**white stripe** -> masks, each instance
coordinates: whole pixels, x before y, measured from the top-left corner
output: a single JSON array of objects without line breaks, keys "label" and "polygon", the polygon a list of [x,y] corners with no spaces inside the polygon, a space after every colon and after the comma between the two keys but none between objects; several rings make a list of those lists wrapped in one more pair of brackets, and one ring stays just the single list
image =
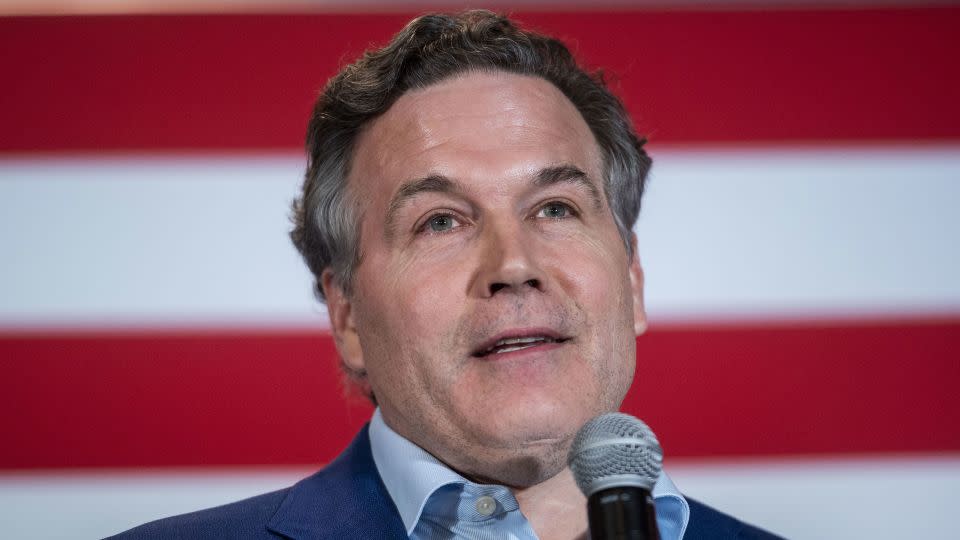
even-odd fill
[{"label": "white stripe", "polygon": [[[647,277],[647,306],[653,321],[699,318],[939,313],[960,311],[960,252],[955,248],[960,227],[960,147],[921,148],[871,148],[654,152],[656,164],[637,232]],[[303,163],[298,157],[268,156],[189,158],[175,156],[116,159],[29,159],[0,161],[0,327],[240,325],[325,325],[324,307],[312,299],[310,276],[287,238],[289,203],[296,195]]]},{"label": "white stripe", "polygon": [[56,540],[104,538],[148,521],[223,504],[289,486],[314,471],[305,468],[252,468],[247,471],[240,469],[219,469],[119,471],[76,471],[0,473],[0,522],[4,526],[3,538]]},{"label": "white stripe", "polygon": [[801,459],[790,461],[752,462],[748,459],[704,464],[688,463],[675,466],[668,462],[667,468],[683,494],[722,510],[743,520],[796,540],[809,539],[952,539],[957,538],[955,516],[960,501],[960,455],[923,458]]},{"label": "white stripe", "polygon": [[902,148],[818,149],[753,152],[744,150],[658,154],[638,227],[639,249],[645,265],[647,300],[652,319],[787,316],[855,316],[879,312],[893,314],[956,312],[960,306],[960,250],[960,148],[910,149]]},{"label": "white stripe", "polygon": [[230,158],[216,159],[158,159],[13,161],[0,164],[0,248],[9,262],[0,269],[0,324],[11,326],[128,326],[212,324],[324,324],[325,310],[312,299],[309,273],[288,239],[290,207],[302,175],[300,159],[288,157]]},{"label": "white stripe", "polygon": [[[744,520],[792,539],[851,539],[898,540],[904,538],[945,539],[955,537],[954,513],[960,502],[960,456],[850,459],[799,459],[791,461],[668,462],[667,469],[681,492]],[[218,505],[288,486],[313,471],[303,468],[210,469],[153,471],[68,471],[0,474],[0,523],[4,523],[4,537],[57,539],[99,538],[153,519]]]}]

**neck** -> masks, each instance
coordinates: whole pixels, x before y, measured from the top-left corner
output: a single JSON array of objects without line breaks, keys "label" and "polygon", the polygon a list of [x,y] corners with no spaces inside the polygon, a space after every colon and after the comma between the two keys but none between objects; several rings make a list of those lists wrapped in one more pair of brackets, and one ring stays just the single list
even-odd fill
[{"label": "neck", "polygon": [[521,511],[541,540],[570,540],[587,538],[587,516],[586,499],[577,486],[569,468],[564,468],[560,473],[541,483],[526,488],[513,490]]}]

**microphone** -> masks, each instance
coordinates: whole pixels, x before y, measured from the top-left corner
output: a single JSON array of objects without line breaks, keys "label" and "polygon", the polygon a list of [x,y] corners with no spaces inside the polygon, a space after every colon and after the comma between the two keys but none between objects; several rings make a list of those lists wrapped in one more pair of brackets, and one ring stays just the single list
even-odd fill
[{"label": "microphone", "polygon": [[651,491],[661,472],[663,453],[654,433],[645,423],[634,417],[623,413],[608,413],[596,417],[583,426],[574,439],[568,458],[568,464],[580,489],[588,499],[587,508],[591,540],[660,540]]}]

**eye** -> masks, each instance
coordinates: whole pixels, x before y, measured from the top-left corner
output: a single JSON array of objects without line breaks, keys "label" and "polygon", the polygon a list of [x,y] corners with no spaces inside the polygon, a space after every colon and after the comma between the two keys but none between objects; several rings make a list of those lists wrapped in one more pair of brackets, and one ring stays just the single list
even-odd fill
[{"label": "eye", "polygon": [[440,233],[447,232],[462,225],[452,214],[441,213],[443,214],[436,214],[428,218],[424,224],[419,228],[419,232],[434,233]]},{"label": "eye", "polygon": [[537,217],[540,217],[554,219],[563,219],[575,215],[574,210],[568,205],[557,201],[553,201],[542,206],[537,213]]}]

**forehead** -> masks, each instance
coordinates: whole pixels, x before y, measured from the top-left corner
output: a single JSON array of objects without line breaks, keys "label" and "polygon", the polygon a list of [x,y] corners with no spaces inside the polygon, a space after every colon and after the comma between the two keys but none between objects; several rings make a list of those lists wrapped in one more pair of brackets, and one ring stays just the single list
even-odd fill
[{"label": "forehead", "polygon": [[543,167],[565,163],[579,166],[595,178],[599,178],[599,151],[591,131],[574,105],[552,84],[540,78],[501,72],[471,72],[405,94],[385,113],[369,125],[358,139],[351,175],[351,186],[367,195],[384,193],[388,196],[397,185],[412,178],[434,174],[444,175],[468,184],[476,180],[510,179],[532,174]]}]

